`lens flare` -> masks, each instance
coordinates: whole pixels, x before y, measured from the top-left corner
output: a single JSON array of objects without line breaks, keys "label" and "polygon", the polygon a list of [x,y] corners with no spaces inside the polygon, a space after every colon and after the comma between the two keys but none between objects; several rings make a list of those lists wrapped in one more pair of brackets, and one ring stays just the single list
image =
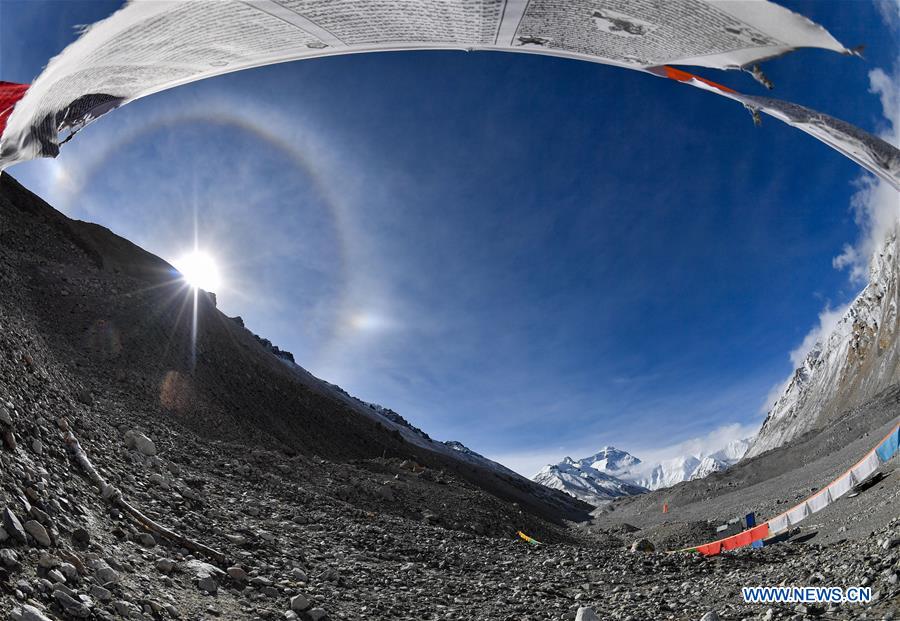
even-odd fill
[{"label": "lens flare", "polygon": [[221,276],[215,259],[208,253],[198,250],[194,250],[173,263],[176,269],[180,272],[186,283],[195,289],[200,289],[210,292],[215,292],[221,285]]}]

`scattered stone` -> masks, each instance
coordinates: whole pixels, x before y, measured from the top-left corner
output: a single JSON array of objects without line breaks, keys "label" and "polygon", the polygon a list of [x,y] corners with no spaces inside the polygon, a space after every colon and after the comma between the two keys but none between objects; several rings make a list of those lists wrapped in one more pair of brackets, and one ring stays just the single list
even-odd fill
[{"label": "scattered stone", "polygon": [[575,621],[600,621],[600,619],[592,608],[588,607],[579,607],[576,613],[575,617]]},{"label": "scattered stone", "polygon": [[50,547],[52,543],[49,535],[43,525],[34,520],[30,520],[24,523],[24,530],[36,540],[41,545],[45,547]]},{"label": "scattered stone", "polygon": [[385,485],[381,485],[376,488],[376,493],[382,498],[387,501],[391,502],[395,500],[395,495],[393,490],[389,486]]},{"label": "scattered stone", "polygon": [[135,430],[130,430],[125,435],[125,444],[128,449],[135,450],[143,455],[151,457],[157,455],[157,450],[153,441],[145,435]]},{"label": "scattered stone", "polygon": [[161,572],[167,574],[172,572],[175,566],[175,561],[171,559],[166,558],[162,558],[157,560],[156,564],[156,568]]},{"label": "scattered stone", "polygon": [[218,589],[218,583],[214,576],[205,576],[198,579],[197,585],[199,589],[203,591],[211,594],[215,594]]},{"label": "scattered stone", "polygon": [[17,445],[17,441],[15,433],[11,429],[7,429],[2,432],[2,436],[5,446],[11,451],[16,451]]},{"label": "scattered stone", "polygon": [[191,575],[196,582],[199,589],[207,593],[214,594],[217,592],[219,579],[225,576],[225,572],[211,564],[197,560],[190,560],[180,564],[180,569],[185,573]]},{"label": "scattered stone", "polygon": [[312,621],[319,621],[327,616],[326,610],[317,607],[311,609],[306,612],[306,616]]},{"label": "scattered stone", "polygon": [[68,583],[73,583],[77,582],[80,576],[78,570],[72,563],[64,562],[60,563],[58,568],[60,572],[64,575]]},{"label": "scattered stone", "polygon": [[298,594],[291,598],[290,603],[290,607],[292,611],[297,612],[301,612],[309,608],[310,604],[309,600],[302,594]]},{"label": "scattered stone", "polygon": [[86,529],[82,528],[76,528],[72,533],[72,538],[75,543],[80,547],[85,547],[89,544],[91,539],[90,534]]},{"label": "scattered stone", "polygon": [[58,589],[53,591],[52,596],[63,609],[70,615],[79,618],[86,618],[90,616],[91,612],[87,606],[74,598],[63,590]]},{"label": "scattered stone", "polygon": [[270,586],[274,583],[270,579],[262,576],[257,576],[250,579],[250,585],[257,587],[263,587]]},{"label": "scattered stone", "polygon": [[436,513],[432,511],[427,510],[423,512],[423,519],[427,522],[433,524],[437,524],[440,520],[440,516]]},{"label": "scattered stone", "polygon": [[94,574],[95,581],[104,586],[111,584],[115,584],[119,582],[119,576],[117,572],[106,564],[103,564],[95,569]]},{"label": "scattered stone", "polygon": [[113,597],[112,592],[105,588],[101,586],[97,585],[93,585],[91,588],[90,594],[95,598],[102,602],[108,602],[112,601]]},{"label": "scattered stone", "polygon": [[126,618],[130,617],[132,612],[135,611],[133,605],[129,602],[121,600],[115,600],[112,604],[117,614],[121,617]]},{"label": "scattered stone", "polygon": [[9,569],[16,569],[19,565],[18,556],[14,550],[7,548],[2,548],[0,551],[0,562],[2,562],[3,566]]},{"label": "scattered stone", "polygon": [[14,424],[10,413],[6,406],[0,403],[0,423],[10,428]]},{"label": "scattered stone", "polygon": [[19,608],[14,609],[12,613],[12,619],[15,621],[52,621],[39,610],[31,605],[24,604]]},{"label": "scattered stone", "polygon": [[654,552],[655,549],[653,545],[649,540],[645,539],[640,539],[633,542],[630,548],[631,552],[638,552],[645,553]]}]

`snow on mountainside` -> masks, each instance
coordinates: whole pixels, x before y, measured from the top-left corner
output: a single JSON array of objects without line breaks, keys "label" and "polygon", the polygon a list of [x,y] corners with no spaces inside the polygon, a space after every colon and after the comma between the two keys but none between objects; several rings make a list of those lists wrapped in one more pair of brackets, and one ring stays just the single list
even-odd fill
[{"label": "snow on mountainside", "polygon": [[730,465],[723,461],[710,456],[708,456],[702,459],[690,477],[690,480],[702,479],[716,472],[720,472],[726,470]]},{"label": "snow on mountainside", "polygon": [[741,459],[750,444],[750,439],[731,441],[726,447],[709,454],[686,455],[653,463],[647,463],[624,451],[611,447],[605,447],[595,454],[578,460],[567,457],[560,463],[546,466],[532,479],[550,488],[561,490],[591,504],[600,505],[619,497],[672,486],[685,481],[701,478],[726,469]]},{"label": "snow on mountainside", "polygon": [[644,493],[647,489],[592,468],[588,465],[583,465],[568,458],[558,464],[546,466],[532,479],[545,486],[565,492],[579,499],[594,505],[598,505],[618,497]]},{"label": "snow on mountainside", "polygon": [[692,455],[686,455],[662,461],[652,466],[633,473],[632,478],[641,485],[649,489],[654,490],[675,485],[684,481],[690,480],[701,463],[700,458]]},{"label": "snow on mountainside", "polygon": [[606,473],[615,475],[616,473],[628,471],[642,462],[640,460],[626,452],[607,446],[596,453],[577,462],[580,466],[588,466],[592,468]]},{"label": "snow on mountainside", "polygon": [[752,442],[751,437],[746,439],[736,440],[730,442],[723,448],[718,451],[711,453],[710,457],[731,465],[742,459],[745,455]]},{"label": "snow on mountainside", "polygon": [[823,428],[837,415],[868,400],[884,389],[900,380],[897,307],[900,300],[900,269],[897,264],[900,247],[896,230],[872,258],[869,283],[856,298],[828,337],[813,348],[800,368],[796,369],[785,389],[769,413],[760,431],[746,455],[751,457],[777,447],[811,430]]}]

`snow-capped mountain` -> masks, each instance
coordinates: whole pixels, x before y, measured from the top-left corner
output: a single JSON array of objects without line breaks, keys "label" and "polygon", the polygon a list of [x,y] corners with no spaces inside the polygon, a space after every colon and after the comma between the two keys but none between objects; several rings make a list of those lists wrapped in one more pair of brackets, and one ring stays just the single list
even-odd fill
[{"label": "snow-capped mountain", "polygon": [[649,490],[581,463],[584,459],[577,462],[567,457],[564,461],[554,465],[547,465],[532,479],[545,486],[565,492],[590,504],[599,505],[615,498],[643,493]]},{"label": "snow-capped mountain", "polygon": [[582,459],[576,462],[570,458],[565,458],[573,464],[577,463],[580,467],[587,466],[605,473],[615,475],[623,472],[627,472],[641,463],[641,460],[624,451],[619,450],[613,447],[606,446],[596,453],[588,457]]},{"label": "snow-capped mountain", "polygon": [[689,480],[701,479],[714,473],[726,470],[729,466],[729,464],[721,460],[711,456],[707,456],[702,459],[691,475]]},{"label": "snow-capped mountain", "polygon": [[560,490],[594,505],[600,505],[618,497],[637,494],[672,486],[685,481],[701,478],[726,469],[741,459],[750,444],[750,438],[731,442],[720,450],[707,454],[685,455],[657,462],[647,463],[624,451],[611,447],[605,447],[593,455],[577,460],[567,457],[560,463],[546,466],[532,479],[548,487]]},{"label": "snow-capped mountain", "polygon": [[747,452],[752,442],[752,438],[744,438],[746,439],[735,440],[731,441],[723,448],[710,454],[709,456],[728,465],[732,465],[743,458]]},{"label": "snow-capped mountain", "polygon": [[672,486],[691,479],[701,463],[701,458],[691,455],[686,455],[662,461],[652,465],[648,465],[631,474],[631,478],[644,487],[654,490]]},{"label": "snow-capped mountain", "polygon": [[845,410],[861,404],[900,379],[900,344],[898,340],[898,303],[900,299],[900,245],[896,231],[873,257],[870,266],[869,283],[857,297],[829,335],[812,349],[801,366],[794,373],[782,394],[769,413],[760,431],[746,454],[751,457],[779,446],[811,430],[822,427]]}]

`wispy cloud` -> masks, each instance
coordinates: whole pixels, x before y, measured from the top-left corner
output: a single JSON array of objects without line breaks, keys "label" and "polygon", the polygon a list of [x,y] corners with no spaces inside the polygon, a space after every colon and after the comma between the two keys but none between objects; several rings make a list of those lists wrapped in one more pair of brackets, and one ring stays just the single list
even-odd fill
[{"label": "wispy cloud", "polygon": [[883,20],[896,35],[900,33],[900,0],[876,0],[876,6]]},{"label": "wispy cloud", "polygon": [[794,368],[799,368],[803,363],[807,356],[817,343],[823,342],[834,329],[849,307],[849,303],[833,308],[828,304],[819,314],[819,322],[806,335],[800,344],[789,353],[790,359]]},{"label": "wispy cloud", "polygon": [[[866,280],[869,263],[873,254],[880,246],[886,237],[897,225],[900,208],[896,190],[882,180],[866,175],[859,179],[859,189],[852,199],[851,208],[861,233],[854,244],[847,244],[840,255],[834,258],[833,264],[836,269],[848,269],[852,281],[859,283]],[[896,61],[890,72],[877,67],[869,72],[869,93],[879,96],[883,117],[883,124],[879,132],[881,137],[892,144],[900,146],[900,61]],[[876,6],[881,17],[895,41],[900,43],[900,0],[877,0]]]},{"label": "wispy cloud", "polygon": [[759,424],[755,422],[749,424],[735,422],[720,426],[703,435],[691,438],[666,447],[654,449],[650,448],[644,449],[637,447],[635,455],[645,461],[652,462],[661,461],[684,455],[691,455],[697,457],[708,455],[722,449],[731,442],[754,436],[758,430]]},{"label": "wispy cloud", "polygon": [[[858,179],[859,189],[852,199],[851,206],[860,234],[855,243],[845,245],[842,253],[833,260],[835,269],[848,269],[852,282],[861,283],[866,281],[869,263],[873,254],[883,243],[889,232],[896,228],[899,214],[897,191],[883,180],[868,175]],[[900,64],[890,75],[881,69],[873,69],[869,74],[870,87],[869,92],[879,96],[886,124],[880,133],[882,138],[896,145],[900,145]]]},{"label": "wispy cloud", "polygon": [[[655,463],[669,459],[686,455],[698,456],[711,454],[723,448],[731,442],[752,437],[758,430],[758,423],[745,424],[735,422],[720,426],[703,435],[689,438],[667,446],[616,446],[616,448],[627,451],[647,463]],[[546,465],[561,462],[566,456],[579,459],[597,452],[607,442],[590,444],[580,443],[566,446],[544,447],[531,450],[492,454],[488,456],[526,477],[532,477]]]}]

